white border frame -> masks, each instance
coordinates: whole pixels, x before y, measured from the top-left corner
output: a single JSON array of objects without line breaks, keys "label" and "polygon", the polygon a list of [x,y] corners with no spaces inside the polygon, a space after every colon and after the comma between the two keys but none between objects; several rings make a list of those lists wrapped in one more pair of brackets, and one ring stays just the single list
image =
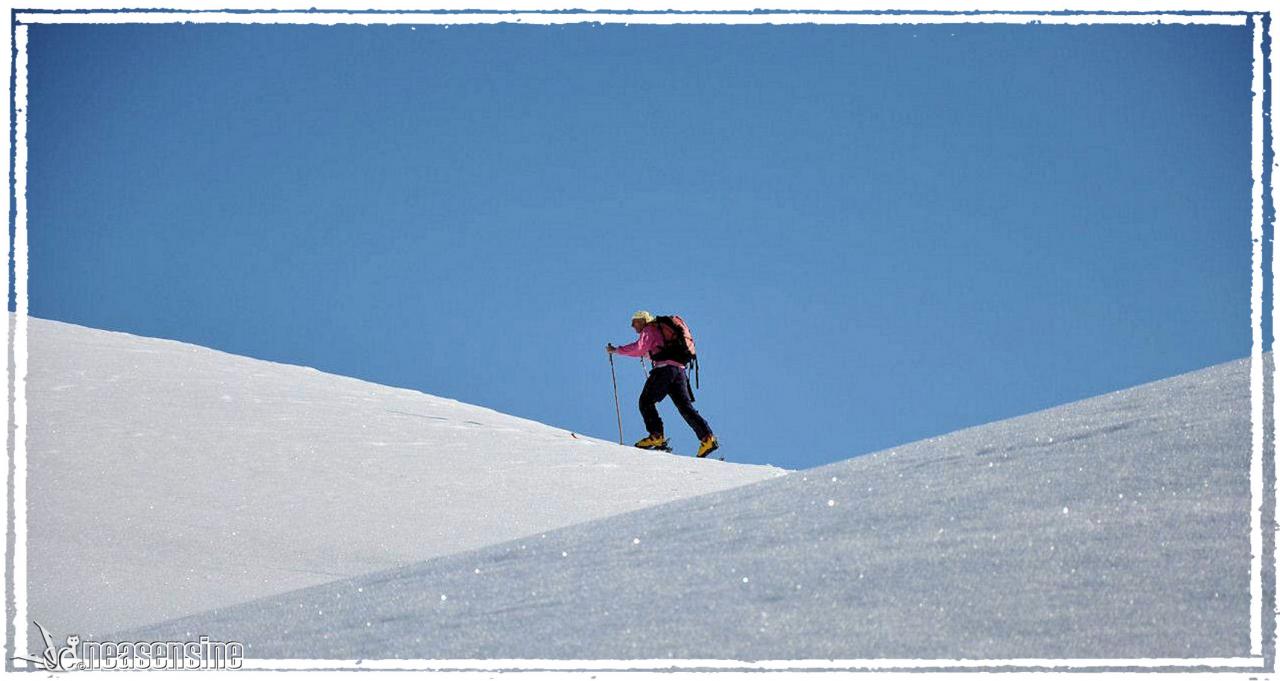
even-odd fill
[{"label": "white border frame", "polygon": [[1243,14],[1217,14],[1195,15],[1169,13],[1136,15],[1122,15],[1105,13],[1083,14],[1016,14],[1010,13],[971,15],[945,14],[824,14],[803,12],[770,14],[656,13],[632,14],[606,11],[553,13],[527,12],[501,13],[419,13],[401,12],[385,13],[287,12],[264,14],[229,12],[183,13],[169,12],[74,12],[55,14],[17,13],[17,22],[25,24],[148,24],[193,23],[348,25],[394,25],[399,24],[438,25],[517,23],[535,25],[553,25],[587,23],[680,25],[685,24],[778,25],[801,24],[1001,24],[1026,24],[1037,23],[1067,25],[1110,24],[1247,25],[1248,17]]},{"label": "white border frame", "polygon": [[[1253,35],[1251,160],[1253,173],[1251,224],[1252,243],[1250,393],[1251,413],[1250,504],[1250,657],[1202,658],[946,660],[789,660],[748,662],[732,660],[245,660],[243,670],[343,671],[348,670],[447,671],[466,673],[516,670],[574,672],[709,670],[746,671],[875,671],[945,669],[979,670],[1146,669],[1202,669],[1263,670],[1262,581],[1264,485],[1263,451],[1265,442],[1263,328],[1264,149],[1267,120],[1264,116],[1264,97],[1278,86],[1274,71],[1267,80],[1268,55],[1263,51],[1263,13],[1271,14],[1269,5],[1262,9],[1184,14],[1198,10],[1058,11],[1041,8],[976,14],[916,13],[877,14],[865,9],[848,9],[859,14],[784,10],[734,10],[729,13],[612,10],[559,12],[537,11],[458,12],[441,9],[413,11],[310,11],[303,8],[267,12],[258,8],[230,11],[116,11],[109,9],[53,13],[13,10],[10,41],[15,57],[11,111],[14,122],[13,175],[14,235],[5,230],[5,243],[13,249],[16,314],[5,334],[14,373],[5,362],[6,384],[13,390],[11,479],[14,529],[11,572],[15,608],[13,622],[4,617],[6,658],[23,648],[28,635],[26,592],[26,482],[28,261],[26,212],[27,128],[27,24],[189,24],[440,25],[513,23],[539,25],[590,23],[615,24],[739,24],[748,25],[831,24],[1160,24],[1250,26]],[[1280,422],[1280,387],[1272,379],[1273,423]],[[1273,565],[1280,560],[1280,522],[1274,524]],[[1271,316],[1273,342],[1280,313],[1272,287]],[[1280,258],[1273,244],[1270,265],[1272,283]],[[1272,169],[1279,167],[1275,134],[1271,139]],[[1280,195],[1273,183],[1269,196],[1274,210]],[[1280,475],[1275,476],[1272,501],[1280,497]],[[1278,34],[1273,24],[1267,33],[1274,48]],[[1273,453],[1273,475],[1280,458]],[[1280,638],[1279,618],[1274,629]],[[468,3],[472,9],[484,3]]]},{"label": "white border frame", "polygon": [[1252,329],[1250,375],[1251,429],[1250,486],[1250,539],[1251,551],[1250,574],[1250,649],[1253,656],[1262,655],[1261,608],[1262,593],[1261,582],[1263,544],[1262,540],[1263,472],[1262,457],[1264,430],[1264,381],[1262,317],[1263,293],[1263,190],[1264,124],[1263,112],[1265,61],[1261,15],[1254,15],[1250,18],[1253,37],[1251,125],[1251,164],[1253,177],[1251,203],[1251,222],[1252,240],[1251,325]]},{"label": "white border frame", "polygon": [[26,469],[27,463],[26,440],[27,409],[26,398],[27,360],[28,268],[26,209],[27,129],[27,26],[16,26],[13,30],[15,57],[13,88],[14,141],[13,168],[15,222],[13,240],[15,307],[13,350],[14,420],[11,425],[14,441],[12,492],[14,531],[12,557],[13,596],[15,617],[13,625],[14,655],[25,646],[27,635],[27,566]]}]

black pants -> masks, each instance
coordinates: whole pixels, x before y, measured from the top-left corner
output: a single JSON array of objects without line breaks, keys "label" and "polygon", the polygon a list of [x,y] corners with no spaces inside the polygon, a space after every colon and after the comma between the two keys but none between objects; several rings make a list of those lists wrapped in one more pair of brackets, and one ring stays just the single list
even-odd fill
[{"label": "black pants", "polygon": [[639,408],[649,435],[664,435],[663,423],[656,406],[658,402],[669,396],[684,419],[694,431],[700,441],[712,434],[711,429],[692,404],[693,398],[688,383],[686,371],[681,367],[666,365],[655,367],[650,373],[639,398]]}]

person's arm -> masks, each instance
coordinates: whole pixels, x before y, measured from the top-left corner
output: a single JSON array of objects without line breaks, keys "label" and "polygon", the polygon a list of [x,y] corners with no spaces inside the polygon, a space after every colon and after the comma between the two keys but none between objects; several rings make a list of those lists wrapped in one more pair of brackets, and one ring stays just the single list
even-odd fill
[{"label": "person's arm", "polygon": [[638,340],[632,343],[614,348],[614,352],[625,356],[636,357],[645,357],[660,343],[658,339],[659,333],[656,328],[651,325],[644,327]]}]

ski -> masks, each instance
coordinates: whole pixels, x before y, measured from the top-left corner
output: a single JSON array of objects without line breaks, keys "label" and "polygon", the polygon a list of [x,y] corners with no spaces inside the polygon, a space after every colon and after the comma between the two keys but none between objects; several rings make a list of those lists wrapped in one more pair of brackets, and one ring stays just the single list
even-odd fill
[{"label": "ski", "polygon": [[[657,451],[674,454],[679,456],[680,454],[676,453],[668,444],[667,446],[657,447],[636,447],[646,451]],[[711,456],[709,452],[708,455],[703,457],[690,457],[693,458],[701,458],[708,459],[713,458],[722,462],[726,460],[723,455],[716,457]],[[714,452],[717,450],[711,450]]]}]

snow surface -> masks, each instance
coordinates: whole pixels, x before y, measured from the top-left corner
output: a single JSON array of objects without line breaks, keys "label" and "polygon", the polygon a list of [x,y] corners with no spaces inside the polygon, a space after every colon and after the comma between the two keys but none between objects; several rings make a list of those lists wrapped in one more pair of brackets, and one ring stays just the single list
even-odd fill
[{"label": "snow surface", "polygon": [[689,499],[378,573],[341,580],[120,634],[118,638],[180,639],[202,634],[247,642],[249,658],[758,659],[915,659],[1228,657],[1249,655],[1249,361],[1236,361],[1191,374],[712,495]]},{"label": "snow surface", "polygon": [[[782,470],[640,451],[450,400],[292,366],[239,357],[201,347],[30,318],[28,379],[29,615],[54,633],[92,636],[476,548],[577,523],[776,477]],[[32,650],[44,648],[32,626]]]}]

